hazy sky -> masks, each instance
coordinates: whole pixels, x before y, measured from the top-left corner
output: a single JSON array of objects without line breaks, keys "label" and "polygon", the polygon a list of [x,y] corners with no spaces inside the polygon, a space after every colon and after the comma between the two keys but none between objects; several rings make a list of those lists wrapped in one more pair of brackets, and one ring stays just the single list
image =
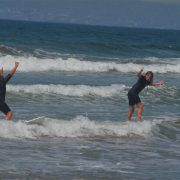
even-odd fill
[{"label": "hazy sky", "polygon": [[140,27],[155,28],[176,29],[180,29],[180,0],[0,0],[0,19],[10,19],[23,20],[40,21],[57,22],[74,23],[85,24],[104,25],[117,26]]}]

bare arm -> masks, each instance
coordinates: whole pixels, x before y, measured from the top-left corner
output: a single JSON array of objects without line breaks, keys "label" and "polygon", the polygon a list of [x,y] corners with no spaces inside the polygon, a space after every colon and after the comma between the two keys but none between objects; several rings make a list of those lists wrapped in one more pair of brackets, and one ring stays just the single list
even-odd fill
[{"label": "bare arm", "polygon": [[137,74],[138,78],[139,77],[142,75],[143,69],[142,67],[139,72]]},{"label": "bare arm", "polygon": [[164,81],[161,80],[160,82],[154,82],[149,85],[151,86],[160,86],[164,84]]},{"label": "bare arm", "polygon": [[15,66],[10,70],[8,74],[11,76],[13,76],[17,69],[19,65],[19,62],[15,62]]}]

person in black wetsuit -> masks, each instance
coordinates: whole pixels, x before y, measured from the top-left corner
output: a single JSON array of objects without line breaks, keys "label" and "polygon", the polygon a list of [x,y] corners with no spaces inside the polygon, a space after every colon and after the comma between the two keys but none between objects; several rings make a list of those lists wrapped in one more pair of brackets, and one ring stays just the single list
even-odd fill
[{"label": "person in black wetsuit", "polygon": [[131,118],[133,114],[135,107],[136,104],[137,106],[137,113],[138,121],[142,121],[142,117],[143,105],[139,97],[139,93],[147,86],[149,85],[152,86],[158,86],[163,85],[164,82],[162,81],[154,83],[153,80],[153,73],[152,71],[148,71],[145,75],[142,75],[143,69],[142,69],[138,72],[137,76],[140,78],[138,80],[129,91],[128,93],[129,105],[128,119],[131,120]]},{"label": "person in black wetsuit", "polygon": [[11,120],[13,115],[12,111],[10,109],[6,103],[5,101],[6,89],[6,84],[14,74],[16,71],[19,65],[19,62],[15,62],[15,66],[13,67],[11,71],[9,71],[8,75],[4,77],[3,74],[3,68],[0,69],[0,111],[1,111],[6,115],[5,119],[7,120]]}]

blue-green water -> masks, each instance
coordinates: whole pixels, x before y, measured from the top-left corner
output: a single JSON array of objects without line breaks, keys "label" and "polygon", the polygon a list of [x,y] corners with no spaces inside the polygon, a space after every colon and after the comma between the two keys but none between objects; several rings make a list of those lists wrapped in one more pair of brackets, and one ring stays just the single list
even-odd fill
[{"label": "blue-green water", "polygon": [[[180,125],[168,122],[180,119],[180,40],[180,31],[168,30],[137,29],[60,24],[38,23],[0,20],[0,65],[4,67],[5,73],[13,67],[15,61],[19,61],[20,65],[18,71],[8,84],[6,101],[14,113],[14,122],[7,122],[3,120],[0,123],[0,150],[1,154],[0,175],[1,179],[123,179],[177,179],[180,175],[180,152]],[[136,73],[143,66],[145,71],[152,70],[155,75],[154,81],[165,80],[165,85],[161,87],[148,87],[139,95],[144,104],[143,123],[136,123],[136,112],[132,122],[127,122],[128,103],[127,92],[137,80]],[[21,120],[29,120],[39,116],[45,116],[42,125],[26,125]],[[0,118],[3,119],[3,113]]]}]

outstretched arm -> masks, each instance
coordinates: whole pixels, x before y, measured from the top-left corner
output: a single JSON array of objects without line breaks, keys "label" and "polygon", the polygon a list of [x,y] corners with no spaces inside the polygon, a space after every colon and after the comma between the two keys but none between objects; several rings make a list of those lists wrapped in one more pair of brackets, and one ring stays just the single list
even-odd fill
[{"label": "outstretched arm", "polygon": [[19,62],[15,62],[15,66],[9,71],[8,75],[4,78],[5,82],[6,83],[7,83],[16,71],[19,65]]},{"label": "outstretched arm", "polygon": [[19,62],[15,62],[15,66],[9,71],[8,75],[13,76],[17,69],[19,65]]},{"label": "outstretched arm", "polygon": [[139,77],[142,75],[143,69],[142,67],[139,72],[137,74],[138,78]]},{"label": "outstretched arm", "polygon": [[149,85],[151,86],[160,86],[164,84],[164,81],[162,80],[159,82],[154,82]]}]

